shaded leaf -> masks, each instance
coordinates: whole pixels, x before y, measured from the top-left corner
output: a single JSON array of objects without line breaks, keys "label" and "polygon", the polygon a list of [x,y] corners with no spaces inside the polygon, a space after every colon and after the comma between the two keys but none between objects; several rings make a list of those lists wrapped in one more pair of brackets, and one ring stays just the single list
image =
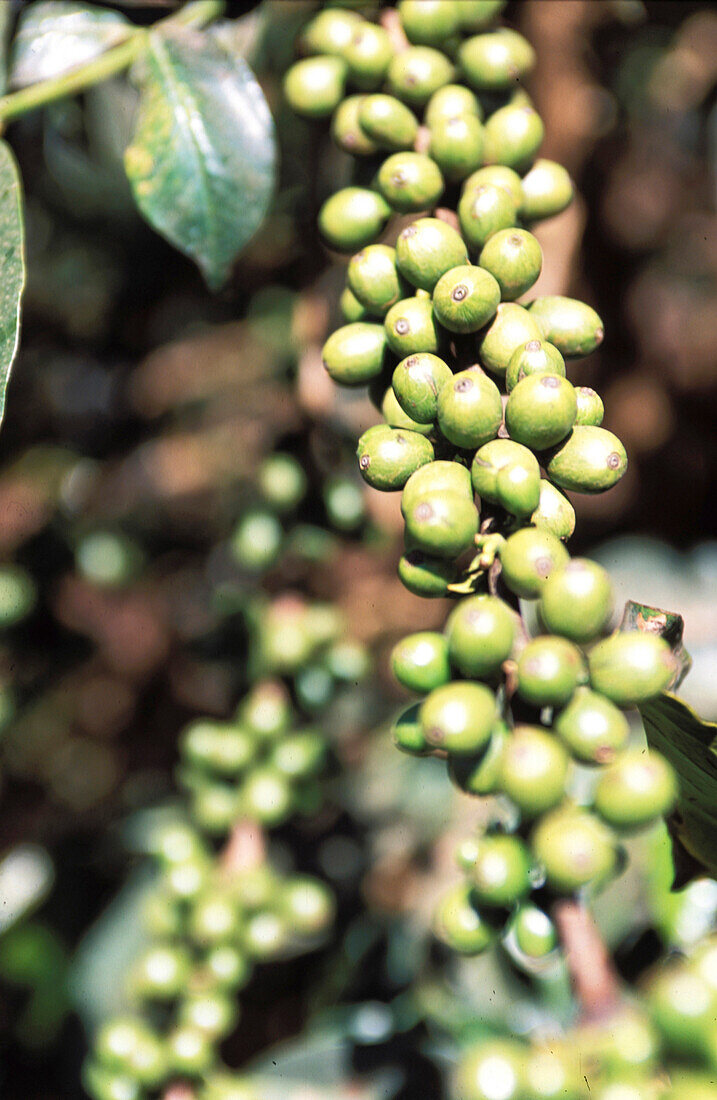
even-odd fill
[{"label": "shaded leaf", "polygon": [[7,143],[0,141],[0,423],[4,414],[6,388],[19,343],[21,298],[25,283],[24,223],[23,203],[20,176],[14,157]]},{"label": "shaded leaf", "polygon": [[717,870],[717,724],[703,721],[685,702],[672,694],[665,692],[639,707],[648,743],[664,755],[674,767],[679,777],[680,789],[679,811],[670,823],[672,835],[677,838],[694,862],[714,874]]},{"label": "shaded leaf", "polygon": [[150,33],[138,120],[133,141],[125,154],[125,166],[140,212],[157,231],[198,264],[209,287],[216,290],[227,280],[237,255],[259,228],[269,205],[273,188],[275,165],[275,135],[270,112],[258,83],[242,58],[229,52],[222,41],[190,29],[168,28]]},{"label": "shaded leaf", "polygon": [[9,32],[12,13],[12,9],[10,4],[5,3],[0,6],[0,94],[4,94],[7,86],[8,68],[9,40]]},{"label": "shaded leaf", "polygon": [[133,25],[118,12],[63,0],[42,0],[27,7],[21,18],[12,49],[10,72],[10,84],[17,88],[62,75],[94,59],[135,32]]}]

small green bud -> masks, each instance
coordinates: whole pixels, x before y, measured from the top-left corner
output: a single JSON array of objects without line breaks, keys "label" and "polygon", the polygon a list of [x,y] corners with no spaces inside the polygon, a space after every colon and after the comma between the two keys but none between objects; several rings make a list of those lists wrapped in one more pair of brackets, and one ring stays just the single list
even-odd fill
[{"label": "small green bud", "polygon": [[442,388],[438,400],[438,424],[445,437],[456,446],[462,448],[476,448],[495,437],[502,422],[503,412],[500,393],[495,383],[479,370],[469,369],[454,375],[453,380]]},{"label": "small green bud", "polygon": [[627,468],[627,457],[623,444],[614,434],[601,427],[579,425],[574,427],[569,436],[551,452],[547,462],[546,470],[551,480],[562,489],[586,493],[600,493],[612,488],[623,476]]},{"label": "small green bud", "polygon": [[403,487],[412,473],[420,466],[433,460],[434,454],[433,447],[429,440],[415,432],[392,428],[385,425],[378,425],[367,430],[359,439],[357,451],[359,468],[363,478],[372,487],[386,491],[393,491]]},{"label": "small green bud", "polygon": [[435,206],[443,191],[444,185],[440,169],[434,160],[424,154],[412,152],[398,152],[387,158],[379,170],[377,178],[378,187],[386,200],[393,209],[402,213],[417,212]]},{"label": "small green bud", "polygon": [[445,222],[435,218],[420,218],[402,231],[398,238],[396,249],[398,269],[412,285],[431,292],[441,276],[452,268],[466,263],[468,259],[466,245],[458,232]]},{"label": "small green bud", "polygon": [[480,265],[492,274],[499,284],[502,300],[514,300],[526,292],[537,280],[542,268],[542,250],[536,238],[525,230],[513,228],[499,231],[492,235],[481,251],[479,259]]},{"label": "small green bud", "polygon": [[386,357],[386,336],[384,327],[379,324],[356,322],[339,328],[328,338],[322,350],[323,365],[333,380],[340,384],[350,386],[363,385],[373,378],[378,377],[383,369]]},{"label": "small green bud", "polygon": [[604,328],[602,320],[593,308],[578,300],[562,296],[543,296],[535,299],[529,307],[532,316],[541,330],[544,338],[556,346],[565,358],[587,356],[601,344],[604,336]]}]

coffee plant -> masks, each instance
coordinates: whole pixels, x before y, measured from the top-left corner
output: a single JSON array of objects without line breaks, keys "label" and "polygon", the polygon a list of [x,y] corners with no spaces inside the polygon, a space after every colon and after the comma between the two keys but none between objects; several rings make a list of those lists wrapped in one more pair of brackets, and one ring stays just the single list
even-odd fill
[{"label": "coffee plant", "polygon": [[[334,143],[356,160],[354,181],[325,200],[317,219],[326,246],[349,256],[340,308],[344,322],[323,345],[324,368],[339,386],[365,386],[383,419],[358,440],[358,469],[372,489],[400,493],[406,540],[399,578],[414,595],[457,599],[443,632],[419,631],[398,642],[391,657],[395,678],[422,699],[401,713],[392,730],[396,746],[409,754],[442,756],[456,785],[470,796],[493,797],[480,833],[461,844],[456,855],[465,879],[439,904],[435,932],[453,951],[477,955],[499,937],[515,963],[529,971],[563,945],[579,987],[580,967],[590,966],[589,939],[575,951],[576,927],[591,924],[583,908],[624,866],[623,839],[674,812],[683,778],[681,811],[687,849],[705,856],[706,788],[714,789],[714,762],[697,799],[683,749],[665,737],[667,710],[681,705],[664,692],[678,685],[688,668],[678,616],[630,604],[617,631],[605,637],[613,611],[610,576],[590,559],[572,558],[565,545],[575,528],[575,512],[566,492],[597,494],[613,488],[628,468],[624,446],[603,424],[604,404],[595,390],[570,384],[570,364],[598,348],[604,337],[603,322],[589,304],[562,296],[525,297],[541,275],[542,250],[532,228],[570,205],[573,184],[561,165],[538,157],[545,127],[520,82],[536,62],[530,42],[497,22],[503,3],[405,0],[372,23],[360,6],[325,8],[306,25],[298,44],[305,56],[286,73],[285,96],[298,115],[330,119]],[[588,1095],[611,1097],[716,1095],[708,1039],[679,1040],[675,990],[691,971],[685,967],[657,978],[647,998],[658,1020],[655,1034],[640,1015],[624,1055],[616,1050],[614,1015],[602,1035],[568,1035],[562,1043],[575,1060],[539,1049],[530,1057],[514,1044],[480,1047],[469,1055],[456,1076],[455,1095],[465,1100]],[[656,1075],[655,1058],[661,1047],[697,1064],[692,1077]],[[642,707],[648,736],[666,752],[634,743],[624,710]],[[714,990],[694,999],[713,1023]],[[590,1081],[582,1068],[583,1043],[592,1056]],[[614,1004],[587,1006],[599,1014]],[[527,601],[537,633],[529,631]],[[660,989],[669,1005],[660,1015]]]}]

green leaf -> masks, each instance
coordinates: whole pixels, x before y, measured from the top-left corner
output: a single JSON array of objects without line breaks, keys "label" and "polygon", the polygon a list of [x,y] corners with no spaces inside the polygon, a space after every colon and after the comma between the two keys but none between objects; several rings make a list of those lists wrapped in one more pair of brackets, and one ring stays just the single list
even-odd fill
[{"label": "green leaf", "polygon": [[9,31],[12,12],[11,5],[7,3],[0,5],[0,94],[4,94],[7,86],[8,69],[9,37]]},{"label": "green leaf", "polygon": [[94,59],[110,48],[125,40],[136,28],[118,12],[63,0],[41,0],[30,5],[21,16],[12,51],[10,71],[10,85],[19,88],[62,75]]},{"label": "green leaf", "polygon": [[219,289],[229,276],[235,259],[262,223],[273,192],[276,154],[273,122],[262,92],[246,62],[214,37],[186,28],[168,28],[150,33],[139,115],[134,138],[125,155],[125,166],[140,212],[157,231],[198,264],[210,289]]},{"label": "green leaf", "polygon": [[717,869],[717,724],[703,721],[685,702],[673,694],[665,692],[639,707],[648,742],[668,759],[678,773],[680,788],[679,813],[674,823],[673,833],[692,857],[714,874]]},{"label": "green leaf", "polygon": [[6,389],[19,342],[21,300],[25,282],[24,219],[21,183],[18,169],[13,155],[7,143],[0,141],[0,424],[4,414]]}]

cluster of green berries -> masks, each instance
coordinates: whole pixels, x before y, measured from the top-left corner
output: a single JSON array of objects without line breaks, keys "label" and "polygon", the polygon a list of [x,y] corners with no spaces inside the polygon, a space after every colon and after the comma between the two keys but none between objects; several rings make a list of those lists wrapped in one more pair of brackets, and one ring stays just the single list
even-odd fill
[{"label": "cluster of green berries", "polygon": [[229,553],[234,562],[251,577],[275,567],[284,554],[294,552],[320,556],[327,546],[328,533],[323,527],[345,534],[359,533],[366,518],[361,482],[341,473],[334,474],[323,481],[321,489],[325,523],[324,527],[299,522],[298,513],[308,495],[309,485],[306,473],[298,459],[290,453],[276,452],[264,460],[257,473],[254,502],[244,509],[229,539]]},{"label": "cluster of green berries", "polygon": [[662,963],[651,977],[640,997],[622,1007],[604,1023],[580,1026],[567,1033],[529,1044],[513,1038],[483,1040],[466,1051],[454,1077],[452,1096],[457,1100],[677,1100],[717,1100],[717,1025],[717,940],[714,936],[699,943],[688,957]]},{"label": "cluster of green berries", "polygon": [[[650,824],[671,809],[677,796],[675,772],[658,753],[630,747],[624,708],[640,705],[672,684],[678,668],[668,643],[653,632],[619,632],[603,639],[612,610],[611,586],[605,570],[587,559],[571,559],[564,543],[575,527],[575,512],[564,491],[598,494],[616,485],[628,465],[622,442],[601,426],[604,409],[598,393],[568,381],[566,363],[593,352],[603,340],[603,321],[588,304],[558,295],[518,303],[540,276],[543,254],[530,226],[565,209],[573,195],[565,169],[538,156],[544,126],[518,82],[533,66],[533,49],[519,34],[503,27],[489,29],[502,4],[419,0],[383,14],[386,26],[402,25],[406,49],[354,12],[326,8],[307,26],[301,42],[308,56],[287,73],[288,102],[305,115],[332,115],[333,139],[361,162],[357,173],[368,185],[345,188],[328,199],[319,213],[320,230],[331,248],[351,253],[341,305],[346,323],[329,337],[322,352],[326,369],[339,385],[366,385],[385,421],[362,434],[357,451],[361,475],[375,489],[400,492],[406,543],[398,574],[409,591],[426,597],[469,594],[454,609],[443,633],[421,632],[405,638],[393,651],[393,673],[406,688],[424,697],[401,714],[393,729],[396,745],[411,754],[442,753],[455,783],[470,795],[499,795],[510,811],[510,832],[490,832],[463,848],[459,858],[468,878],[442,906],[437,921],[444,937],[461,951],[481,951],[492,938],[496,920],[524,945],[553,944],[549,916],[526,899],[533,888],[560,895],[599,887],[618,871],[621,834]],[[382,42],[381,61],[369,79],[355,59],[358,41]],[[530,639],[518,611],[520,599],[536,601],[541,634]],[[393,215],[400,217],[392,243],[378,242]],[[316,74],[336,73],[332,95]],[[343,98],[346,82],[358,93]]]},{"label": "cluster of green berries", "polygon": [[333,898],[323,883],[307,876],[279,874],[265,861],[237,870],[222,866],[196,829],[186,823],[179,822],[159,828],[154,838],[158,877],[143,914],[150,944],[132,966],[128,980],[129,992],[137,1011],[108,1021],[98,1030],[84,1075],[86,1088],[94,1100],[142,1100],[159,1094],[169,1081],[184,1080],[194,1083],[198,1100],[254,1100],[255,1094],[249,1084],[222,1071],[217,1046],[239,1023],[238,993],[249,981],[254,965],[312,945],[333,919]]}]

